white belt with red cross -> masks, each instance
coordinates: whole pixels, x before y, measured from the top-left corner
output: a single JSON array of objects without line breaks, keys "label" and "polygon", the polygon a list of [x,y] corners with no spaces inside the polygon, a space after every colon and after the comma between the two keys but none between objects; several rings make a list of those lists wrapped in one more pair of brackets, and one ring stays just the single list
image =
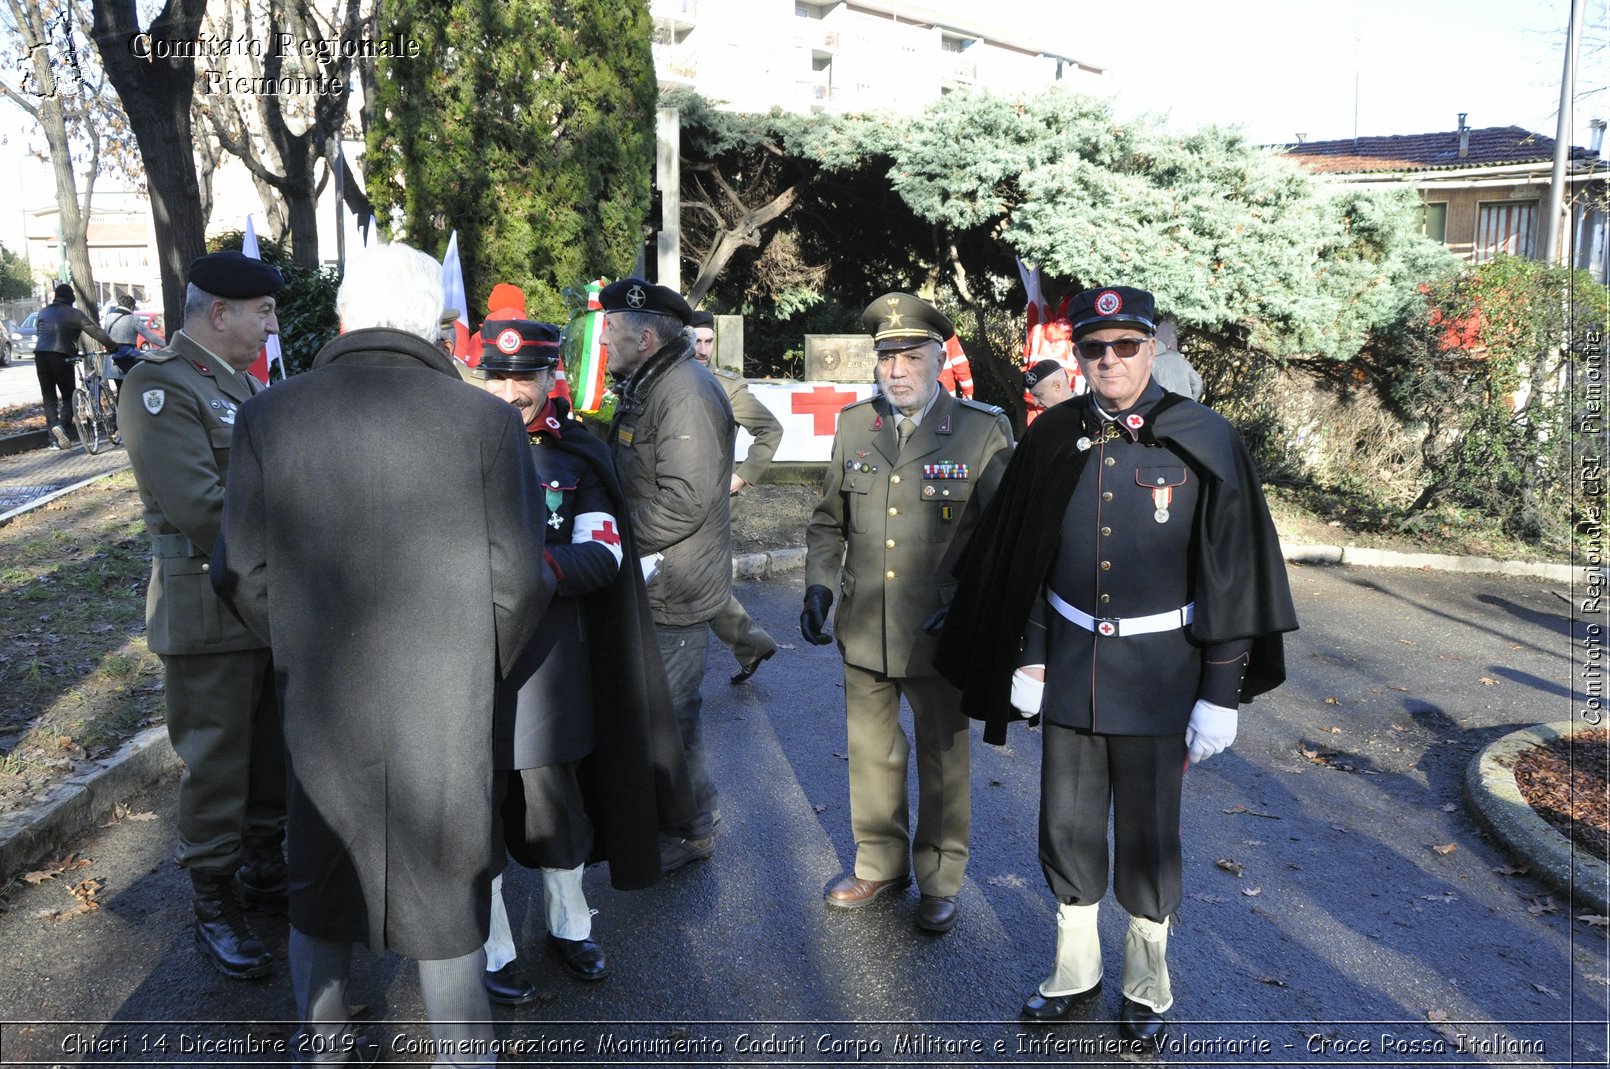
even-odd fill
[{"label": "white belt with red cross", "polygon": [[1125,618],[1104,618],[1094,617],[1074,607],[1048,588],[1046,594],[1049,602],[1061,616],[1084,629],[1106,637],[1122,637],[1170,631],[1189,625],[1194,620],[1194,602],[1177,609],[1145,616]]}]

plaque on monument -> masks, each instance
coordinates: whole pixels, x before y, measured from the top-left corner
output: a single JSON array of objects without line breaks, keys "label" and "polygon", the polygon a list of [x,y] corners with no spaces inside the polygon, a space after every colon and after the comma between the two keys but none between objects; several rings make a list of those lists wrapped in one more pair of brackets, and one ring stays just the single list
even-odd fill
[{"label": "plaque on monument", "polygon": [[809,381],[868,383],[873,381],[876,359],[871,336],[867,334],[844,335],[806,335],[804,351],[804,378]]}]

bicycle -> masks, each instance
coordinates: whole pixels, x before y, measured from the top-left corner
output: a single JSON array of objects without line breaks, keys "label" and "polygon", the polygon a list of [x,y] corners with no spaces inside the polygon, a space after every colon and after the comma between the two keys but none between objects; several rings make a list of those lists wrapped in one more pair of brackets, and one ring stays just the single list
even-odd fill
[{"label": "bicycle", "polygon": [[[117,429],[116,398],[116,387],[104,378],[101,369],[102,354],[80,353],[74,360],[81,383],[74,390],[72,400],[75,426],[79,439],[89,454],[97,454],[105,443],[116,446],[122,443]],[[119,346],[114,355],[121,357],[130,346]]]}]

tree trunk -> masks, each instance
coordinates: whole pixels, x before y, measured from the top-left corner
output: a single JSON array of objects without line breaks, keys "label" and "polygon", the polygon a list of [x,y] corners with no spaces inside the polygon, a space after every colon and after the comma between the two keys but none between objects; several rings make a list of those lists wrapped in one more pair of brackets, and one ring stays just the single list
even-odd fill
[{"label": "tree trunk", "polygon": [[[87,226],[91,197],[87,195],[81,210],[71,152],[71,144],[62,102],[63,92],[73,91],[57,85],[50,64],[51,47],[40,43],[51,40],[42,8],[37,3],[20,4],[15,0],[7,0],[7,6],[19,32],[31,46],[28,50],[37,98],[30,99],[2,86],[5,96],[38,121],[45,134],[52,166],[59,217],[60,238],[80,307],[93,317],[97,312],[97,291],[87,247]],[[92,177],[88,188],[93,191]]]},{"label": "tree trunk", "polygon": [[[137,141],[146,173],[161,273],[165,322],[172,327],[181,324],[187,270],[191,261],[205,252],[205,227],[196,172],[191,117],[194,77],[194,58],[139,58],[128,44],[139,30],[135,0],[93,0],[95,41],[104,66],[122,102]],[[207,0],[168,0],[149,28],[153,38],[181,41],[197,41]]]}]

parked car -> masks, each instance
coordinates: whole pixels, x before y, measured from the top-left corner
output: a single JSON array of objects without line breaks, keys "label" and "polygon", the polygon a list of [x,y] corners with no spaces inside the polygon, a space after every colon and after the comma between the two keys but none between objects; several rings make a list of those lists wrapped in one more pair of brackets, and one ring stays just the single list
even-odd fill
[{"label": "parked car", "polygon": [[[146,311],[137,311],[133,313],[140,322],[142,326],[163,339],[166,338],[161,313]],[[137,334],[137,348],[145,349],[150,348],[161,348],[154,345],[143,336]]]},{"label": "parked car", "polygon": [[26,317],[13,338],[14,350],[17,355],[33,354],[37,338],[37,324],[38,312],[33,312]]},{"label": "parked car", "polygon": [[0,323],[0,368],[10,364],[14,346],[19,337],[17,324],[9,318]]}]

